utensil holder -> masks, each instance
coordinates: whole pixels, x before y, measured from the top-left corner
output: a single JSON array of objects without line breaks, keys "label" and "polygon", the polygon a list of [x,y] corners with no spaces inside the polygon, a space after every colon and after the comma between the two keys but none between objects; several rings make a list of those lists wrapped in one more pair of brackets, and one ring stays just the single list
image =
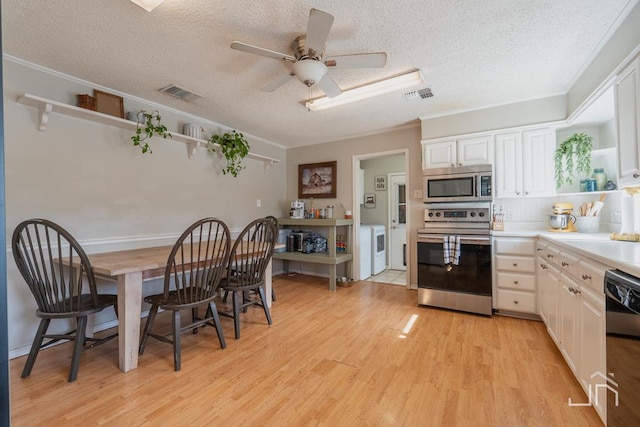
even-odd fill
[{"label": "utensil holder", "polygon": [[575,224],[577,228],[578,232],[585,233],[595,233],[599,232],[599,226],[600,216],[577,216]]}]

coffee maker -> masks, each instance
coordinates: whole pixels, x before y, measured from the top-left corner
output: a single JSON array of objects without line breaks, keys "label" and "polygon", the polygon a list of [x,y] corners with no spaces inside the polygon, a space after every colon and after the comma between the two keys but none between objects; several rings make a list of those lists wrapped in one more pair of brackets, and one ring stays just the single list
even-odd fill
[{"label": "coffee maker", "polygon": [[290,215],[290,218],[304,218],[305,216],[304,201],[297,200],[291,203]]}]

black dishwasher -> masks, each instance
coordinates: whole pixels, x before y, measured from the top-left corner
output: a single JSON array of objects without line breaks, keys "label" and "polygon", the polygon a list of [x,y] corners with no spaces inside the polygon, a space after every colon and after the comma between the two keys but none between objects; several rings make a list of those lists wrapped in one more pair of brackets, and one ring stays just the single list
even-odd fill
[{"label": "black dishwasher", "polygon": [[640,425],[640,279],[618,270],[610,270],[605,273],[606,315],[606,357],[608,382],[607,399],[607,427]]}]

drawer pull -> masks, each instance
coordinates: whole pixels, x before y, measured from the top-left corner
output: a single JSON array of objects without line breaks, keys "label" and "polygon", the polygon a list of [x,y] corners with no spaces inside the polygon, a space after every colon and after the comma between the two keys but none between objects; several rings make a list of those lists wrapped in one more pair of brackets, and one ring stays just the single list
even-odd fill
[{"label": "drawer pull", "polygon": [[513,300],[514,304],[518,305],[516,304],[518,304],[518,300],[514,300],[514,302]]},{"label": "drawer pull", "polygon": [[547,254],[548,259],[549,258],[553,258],[555,256],[551,254]]},{"label": "drawer pull", "polygon": [[592,277],[586,274],[582,274],[583,281],[584,280],[590,280]]},{"label": "drawer pull", "polygon": [[562,260],[561,265],[565,267],[569,265],[570,264],[564,261],[563,262]]},{"label": "drawer pull", "polygon": [[544,264],[540,264],[540,267],[543,269],[547,269],[547,266]]},{"label": "drawer pull", "polygon": [[542,248],[537,248],[536,251],[540,252],[541,250],[542,252]]},{"label": "drawer pull", "polygon": [[513,263],[513,266],[516,267],[518,266],[518,263]]},{"label": "drawer pull", "polygon": [[512,282],[516,285],[520,284],[519,283],[519,281],[515,280]]}]

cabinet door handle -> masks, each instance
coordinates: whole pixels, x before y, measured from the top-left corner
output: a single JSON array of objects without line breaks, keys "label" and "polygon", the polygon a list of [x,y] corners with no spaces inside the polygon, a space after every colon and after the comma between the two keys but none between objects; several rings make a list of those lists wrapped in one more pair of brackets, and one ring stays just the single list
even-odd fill
[{"label": "cabinet door handle", "polygon": [[455,167],[455,163],[454,165],[452,162],[451,167]]},{"label": "cabinet door handle", "polygon": [[518,286],[519,282],[518,280],[514,280],[513,282],[516,286],[517,284]]},{"label": "cabinet door handle", "polygon": [[457,164],[460,166],[462,166],[462,163]]},{"label": "cabinet door handle", "polygon": [[513,300],[514,304],[518,305],[516,304],[518,304],[518,300],[514,300],[514,302]]},{"label": "cabinet door handle", "polygon": [[543,269],[547,269],[547,266],[544,264],[540,264],[540,267]]},{"label": "cabinet door handle", "polygon": [[513,266],[516,267],[518,266],[518,263],[513,263]]},{"label": "cabinet door handle", "polygon": [[564,261],[563,262],[562,260],[561,265],[565,267],[569,265],[570,264]]},{"label": "cabinet door handle", "polygon": [[583,281],[584,280],[592,279],[590,278],[592,277],[586,274],[582,274]]},{"label": "cabinet door handle", "polygon": [[525,195],[528,195],[530,193],[527,191],[525,191]]},{"label": "cabinet door handle", "polygon": [[634,173],[633,175],[633,179],[634,178],[636,179],[640,177],[640,175],[638,173]]},{"label": "cabinet door handle", "polygon": [[551,254],[547,254],[548,259],[549,258],[553,258],[555,256]]},{"label": "cabinet door handle", "polygon": [[537,248],[537,249],[535,250],[539,252],[543,250],[541,248]]},{"label": "cabinet door handle", "polygon": [[516,195],[520,195],[520,192],[518,191],[516,191]]}]

